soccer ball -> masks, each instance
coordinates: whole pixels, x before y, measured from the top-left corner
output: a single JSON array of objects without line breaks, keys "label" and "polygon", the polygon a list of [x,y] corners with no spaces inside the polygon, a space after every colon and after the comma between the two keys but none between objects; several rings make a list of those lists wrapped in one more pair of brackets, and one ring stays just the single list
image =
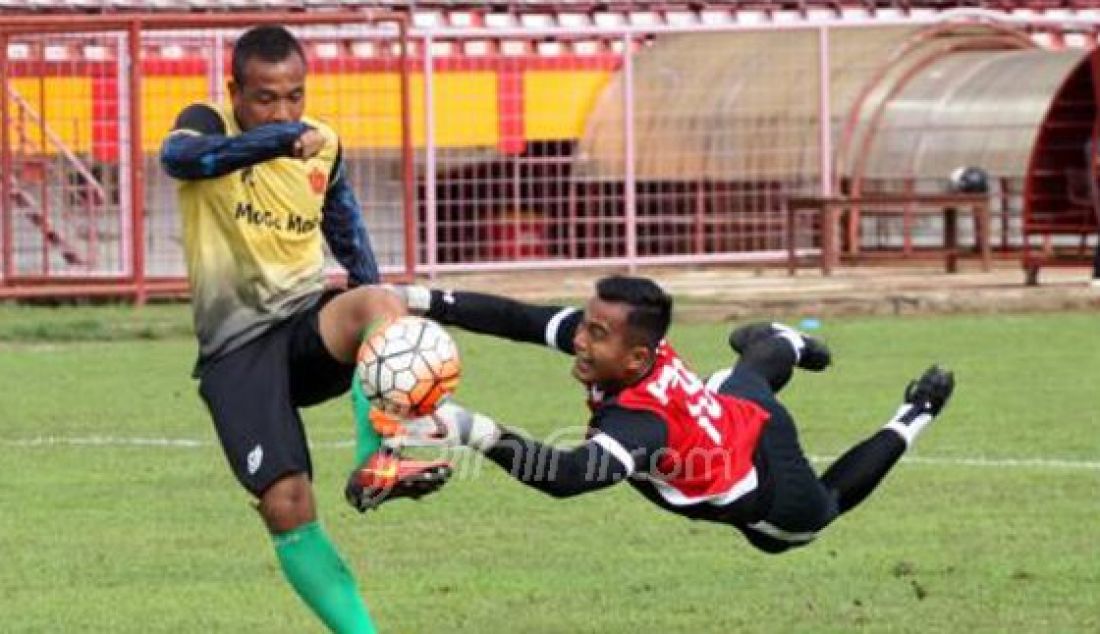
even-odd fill
[{"label": "soccer ball", "polygon": [[359,379],[362,383],[363,393],[370,399],[372,406],[393,417],[404,419],[431,414],[444,397],[454,392],[459,383],[461,364],[457,347],[450,335],[436,322],[415,316],[405,316],[391,322],[368,336],[359,349],[357,359]]}]

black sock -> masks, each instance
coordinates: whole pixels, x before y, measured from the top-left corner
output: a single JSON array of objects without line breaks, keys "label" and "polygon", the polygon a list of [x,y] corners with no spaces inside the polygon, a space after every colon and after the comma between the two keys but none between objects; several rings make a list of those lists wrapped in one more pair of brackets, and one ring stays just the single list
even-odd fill
[{"label": "black sock", "polygon": [[844,513],[861,503],[878,485],[902,455],[907,446],[904,440],[892,430],[882,430],[849,450],[836,461],[821,477],[822,483],[836,494],[840,513]]},{"label": "black sock", "polygon": [[779,392],[787,383],[790,379],[796,362],[796,356],[793,346],[788,340],[778,337],[772,337],[754,343],[745,350],[738,361],[738,365],[748,365],[757,373],[766,379],[773,392]]}]

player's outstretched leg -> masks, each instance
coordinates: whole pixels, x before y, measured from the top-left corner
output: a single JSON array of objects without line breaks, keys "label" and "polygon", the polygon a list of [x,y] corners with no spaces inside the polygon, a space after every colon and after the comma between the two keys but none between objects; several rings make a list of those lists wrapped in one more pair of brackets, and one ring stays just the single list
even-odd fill
[{"label": "player's outstretched leg", "polygon": [[789,382],[795,366],[814,371],[821,371],[830,364],[831,354],[823,342],[782,324],[767,322],[758,322],[739,327],[730,334],[729,341],[731,348],[741,356],[736,365],[743,372],[750,371],[764,378],[773,393],[777,393]]},{"label": "player's outstretched leg", "polygon": [[400,458],[400,447],[386,447],[382,436],[394,434],[393,426],[401,427],[395,421],[379,418],[364,393],[356,370],[352,383],[352,399],[357,432],[356,467],[349,476],[345,488],[345,498],[351,506],[361,512],[376,508],[386,501],[403,498],[418,498],[436,491],[446,483],[452,472],[450,464],[443,461],[418,461]]},{"label": "player's outstretched leg", "polygon": [[377,508],[385,502],[402,498],[416,499],[435,492],[443,486],[452,474],[452,466],[444,461],[419,461],[402,458],[391,448],[383,447],[368,458],[366,462],[350,474],[345,489],[345,496],[349,504],[361,512]]},{"label": "player's outstretched leg", "polygon": [[954,373],[934,365],[924,372],[921,377],[909,383],[904,394],[904,402],[899,408],[895,416],[885,427],[898,433],[905,440],[907,448],[913,443],[917,435],[937,416],[949,400],[954,388]]},{"label": "player's outstretched leg", "polygon": [[757,322],[741,326],[732,331],[729,337],[729,346],[741,356],[754,344],[764,340],[777,337],[788,341],[795,353],[795,365],[800,368],[812,371],[822,371],[831,364],[831,354],[824,342],[786,325],[776,322]]},{"label": "player's outstretched leg", "polygon": [[952,372],[933,365],[906,387],[903,402],[892,419],[877,433],[842,455],[821,477],[822,482],[837,495],[839,511],[843,513],[857,506],[874,490],[920,432],[930,424],[946,405],[954,389],[954,378]]}]

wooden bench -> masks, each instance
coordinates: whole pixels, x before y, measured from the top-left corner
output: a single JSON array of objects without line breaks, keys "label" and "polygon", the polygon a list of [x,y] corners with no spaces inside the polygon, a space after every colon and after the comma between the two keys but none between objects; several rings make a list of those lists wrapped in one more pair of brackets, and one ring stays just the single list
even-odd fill
[{"label": "wooden bench", "polygon": [[992,261],[989,200],[987,194],[957,193],[937,194],[873,194],[857,197],[842,196],[820,197],[791,197],[786,202],[788,261],[788,273],[794,275],[798,264],[795,243],[800,212],[811,211],[819,217],[822,236],[820,266],[824,275],[830,275],[840,262],[840,233],[843,221],[847,218],[848,254],[857,257],[860,251],[859,221],[863,216],[885,216],[902,217],[905,221],[904,250],[907,254],[911,252],[910,224],[913,217],[919,215],[943,215],[945,270],[950,273],[958,272],[958,258],[972,255],[971,251],[960,247],[958,239],[958,214],[960,210],[969,211],[974,219],[976,248],[983,272],[990,270]]}]

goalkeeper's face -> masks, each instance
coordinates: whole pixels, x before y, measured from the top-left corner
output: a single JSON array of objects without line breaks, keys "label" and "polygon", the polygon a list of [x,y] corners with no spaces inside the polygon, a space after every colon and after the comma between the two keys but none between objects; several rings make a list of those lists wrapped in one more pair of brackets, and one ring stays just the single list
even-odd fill
[{"label": "goalkeeper's face", "polygon": [[572,374],[581,383],[596,385],[606,390],[616,390],[636,382],[648,371],[652,355],[651,351],[633,335],[628,322],[631,307],[624,303],[591,298],[587,303],[583,320],[578,327],[573,341],[575,352]]}]

